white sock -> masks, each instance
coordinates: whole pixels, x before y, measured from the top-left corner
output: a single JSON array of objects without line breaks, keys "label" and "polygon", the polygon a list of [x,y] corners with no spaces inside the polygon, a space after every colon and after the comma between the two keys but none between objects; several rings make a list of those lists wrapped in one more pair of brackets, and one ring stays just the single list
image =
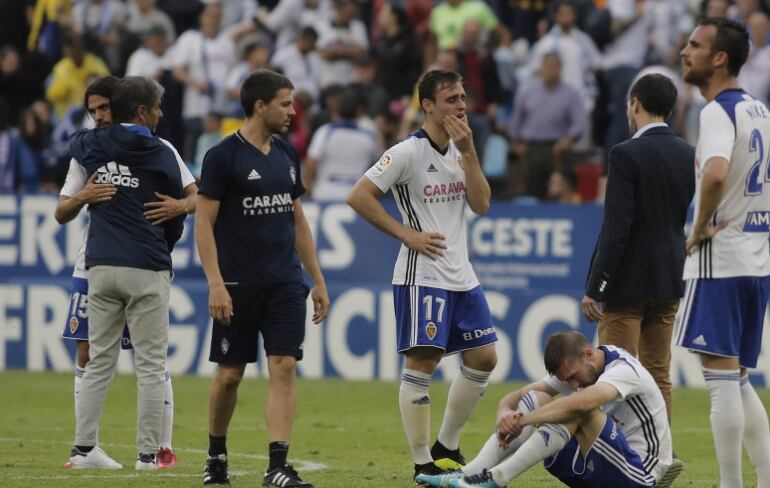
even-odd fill
[{"label": "white sock", "polygon": [[445,447],[450,450],[458,449],[460,436],[463,428],[487,388],[490,372],[479,371],[462,365],[460,374],[454,379],[450,387],[447,404],[442,423],[438,436],[438,441]]},{"label": "white sock", "polygon": [[76,403],[78,397],[84,374],[85,374],[85,368],[81,368],[76,363],[74,371],[74,398]]},{"label": "white sock", "polygon": [[405,368],[402,374],[402,379],[399,394],[399,405],[404,428],[415,464],[425,464],[433,461],[429,448],[430,426],[430,406],[429,387],[432,375]]},{"label": "white sock", "polygon": [[703,368],[703,373],[710,396],[711,402],[710,419],[714,444],[720,472],[720,488],[727,488],[742,487],[741,459],[742,453],[742,440],[745,422],[740,389],[740,370],[719,370]]},{"label": "white sock", "polygon": [[747,377],[741,379],[740,386],[741,396],[745,421],[745,426],[743,434],[743,443],[746,447],[751,461],[755,468],[757,476],[756,488],[770,488],[770,428],[766,411],[759,397]]},{"label": "white sock", "polygon": [[[520,435],[511,441],[506,449],[500,448],[497,429],[488,439],[474,459],[467,463],[462,469],[463,475],[468,476],[480,473],[485,469],[490,469],[515,452],[531,435],[534,430],[534,426],[525,426]],[[517,405],[520,412],[528,413],[539,407],[538,398],[536,392],[528,392]]]},{"label": "white sock", "polygon": [[173,389],[170,374],[167,370],[165,373],[165,392],[160,443],[160,447],[173,450],[172,445],[173,422],[174,416],[174,408]]},{"label": "white sock", "polygon": [[571,435],[565,427],[559,424],[542,424],[519,448],[512,456],[491,470],[494,481],[500,486],[507,486],[511,480],[542,460],[555,454],[565,446]]}]

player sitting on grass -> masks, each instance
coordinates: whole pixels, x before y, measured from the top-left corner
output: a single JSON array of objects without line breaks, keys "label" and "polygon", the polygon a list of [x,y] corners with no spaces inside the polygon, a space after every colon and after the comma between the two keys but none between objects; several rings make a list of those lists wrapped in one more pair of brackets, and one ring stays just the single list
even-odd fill
[{"label": "player sitting on grass", "polygon": [[672,465],[672,444],[663,397],[652,377],[637,360],[622,349],[611,346],[592,347],[586,338],[578,332],[558,332],[548,338],[544,355],[548,376],[504,397],[500,402],[497,417],[497,428],[476,457],[459,471],[435,476],[419,475],[417,481],[429,486],[501,488],[543,459],[546,469],[567,486],[628,488],[648,486],[669,487],[681,470],[681,465]]}]

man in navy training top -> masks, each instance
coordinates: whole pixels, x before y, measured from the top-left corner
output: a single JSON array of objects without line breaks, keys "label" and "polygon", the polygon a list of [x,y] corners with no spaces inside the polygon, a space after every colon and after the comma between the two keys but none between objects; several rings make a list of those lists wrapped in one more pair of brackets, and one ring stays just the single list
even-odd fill
[{"label": "man in navy training top", "polygon": [[286,134],[294,114],[292,84],[288,78],[269,70],[256,70],[246,79],[241,88],[241,102],[246,115],[244,127],[209,150],[203,162],[197,210],[195,238],[209,286],[209,310],[214,320],[209,360],[219,364],[211,386],[209,402],[209,448],[203,485],[228,484],[226,434],[235,407],[237,391],[246,363],[256,363],[258,336],[261,332],[268,363],[269,388],[265,413],[269,438],[269,466],[265,474],[263,486],[310,487],[286,461],[295,408],[295,374],[297,361],[302,359],[308,288],[303,279],[301,260],[315,284],[311,293],[314,306],[313,322],[319,324],[327,314],[329,301],[324,279],[317,261],[313,239],[299,199],[305,191],[301,181],[299,157],[294,149],[275,135]]},{"label": "man in navy training top", "polygon": [[117,84],[110,102],[114,126],[76,133],[70,141],[71,154],[86,171],[89,178],[96,172],[96,183],[111,182],[118,190],[109,201],[92,205],[85,260],[89,282],[89,327],[90,357],[76,403],[76,432],[72,457],[85,456],[98,449],[98,429],[107,389],[116,370],[123,326],[127,324],[131,334],[138,383],[137,416],[137,469],[155,469],[160,440],[165,389],[164,378],[168,336],[168,308],[171,274],[171,249],[181,235],[185,216],[181,215],[156,226],[145,217],[145,204],[156,200],[158,192],[178,200],[184,196],[181,173],[174,150],[152,134],[161,116],[160,103],[164,89],[150,78],[128,77]]}]

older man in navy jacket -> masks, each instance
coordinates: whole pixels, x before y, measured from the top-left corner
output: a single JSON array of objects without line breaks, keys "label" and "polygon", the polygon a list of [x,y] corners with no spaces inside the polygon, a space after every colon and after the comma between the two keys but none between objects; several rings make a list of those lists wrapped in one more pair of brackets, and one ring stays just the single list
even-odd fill
[{"label": "older man in navy jacket", "polygon": [[[613,147],[610,152],[604,219],[592,259],[582,306],[586,320],[599,323],[599,343],[619,346],[636,355],[654,377],[664,396],[670,422],[671,416],[670,346],[674,320],[684,290],[682,276],[686,253],[684,227],[688,209],[695,190],[694,148],[678,137],[665,123],[676,101],[677,90],[669,78],[658,74],[642,76],[630,90],[627,110],[632,138]],[[605,303],[602,311],[599,306],[599,301]]]}]

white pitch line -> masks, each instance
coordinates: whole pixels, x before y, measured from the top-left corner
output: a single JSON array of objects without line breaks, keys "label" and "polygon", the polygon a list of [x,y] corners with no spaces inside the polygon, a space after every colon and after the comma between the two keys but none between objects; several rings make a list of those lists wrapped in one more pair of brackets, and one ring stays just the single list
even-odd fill
[{"label": "white pitch line", "polygon": [[[304,460],[294,458],[290,460],[297,465],[297,469],[305,472],[321,470],[328,468],[327,464]],[[15,442],[30,442],[40,444],[49,444],[52,442],[56,442],[67,445],[71,445],[71,443],[66,441],[54,441],[39,439],[30,439],[18,437],[8,437],[6,438],[0,438],[0,443]],[[248,453],[230,452],[229,456],[241,457],[251,459],[267,460],[270,458],[265,455]],[[208,451],[204,449],[184,447],[175,447],[174,450],[199,454],[208,454]],[[134,445],[114,443],[100,443],[100,446],[106,447],[125,448],[130,449],[135,447]]]},{"label": "white pitch line", "polygon": [[[82,479],[121,479],[144,478],[149,476],[167,478],[197,478],[201,476],[199,473],[171,473],[163,471],[147,472],[144,474],[133,473],[129,474],[120,474],[118,470],[102,470],[105,471],[113,471],[117,473],[113,475],[97,475],[93,474],[77,475],[32,476],[14,476],[5,478],[12,480],[39,480]],[[240,476],[257,473],[257,471],[239,470],[230,472],[230,476]],[[74,472],[81,472],[86,470],[78,469]]]}]

